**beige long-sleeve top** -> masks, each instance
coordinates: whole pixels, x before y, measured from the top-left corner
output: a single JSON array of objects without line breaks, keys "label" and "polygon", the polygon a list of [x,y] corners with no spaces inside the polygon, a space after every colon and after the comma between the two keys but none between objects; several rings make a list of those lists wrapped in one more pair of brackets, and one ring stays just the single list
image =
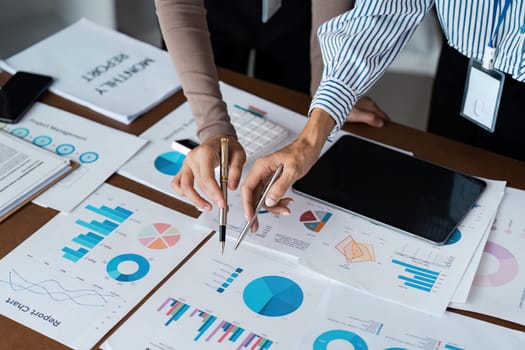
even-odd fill
[{"label": "beige long-sleeve top", "polygon": [[[181,82],[184,93],[190,104],[192,112],[196,119],[197,131],[197,137],[202,141],[217,135],[235,135],[235,131],[230,122],[226,106],[221,97],[206,19],[206,13],[203,0],[155,0],[157,14],[163,36]],[[321,80],[323,65],[320,49],[317,41],[316,30],[321,23],[349,9],[353,5],[353,0],[312,0],[311,73],[312,73],[311,92],[314,93]]]}]

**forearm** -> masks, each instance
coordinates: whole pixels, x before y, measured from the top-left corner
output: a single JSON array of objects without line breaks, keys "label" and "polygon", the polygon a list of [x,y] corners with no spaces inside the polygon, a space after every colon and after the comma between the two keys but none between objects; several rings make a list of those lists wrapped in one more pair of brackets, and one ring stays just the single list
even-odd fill
[{"label": "forearm", "polygon": [[196,119],[198,138],[202,141],[219,134],[228,135],[235,135],[235,132],[229,121],[228,113],[219,89],[217,73],[213,59],[213,55],[207,27],[205,7],[202,0],[154,0],[161,30],[168,49],[182,84],[184,93],[190,104],[192,112]]},{"label": "forearm", "polygon": [[317,32],[320,25],[333,18],[344,13],[352,8],[354,4],[354,0],[312,0],[311,6],[312,8],[310,46],[311,76],[310,93],[313,96],[319,86],[321,79],[324,66],[319,43],[317,36]]},{"label": "forearm", "polygon": [[408,0],[392,2],[391,0],[363,0],[356,3],[354,9],[339,16],[322,25],[318,32],[318,36],[325,66],[321,83],[314,96],[310,108],[310,113],[315,108],[320,108],[328,112],[335,119],[336,127],[332,131],[332,135],[342,126],[357,100],[376,82],[409,39],[434,2],[433,0]]}]

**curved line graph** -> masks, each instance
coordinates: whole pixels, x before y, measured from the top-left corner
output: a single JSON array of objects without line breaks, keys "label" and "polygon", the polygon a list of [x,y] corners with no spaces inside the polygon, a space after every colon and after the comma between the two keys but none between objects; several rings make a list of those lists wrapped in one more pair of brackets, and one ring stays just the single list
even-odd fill
[{"label": "curved line graph", "polygon": [[[9,285],[13,291],[17,292],[22,291],[27,291],[39,295],[47,295],[56,302],[70,301],[81,306],[88,306],[101,307],[108,303],[107,297],[116,297],[116,295],[109,294],[103,294],[93,289],[80,289],[76,290],[64,288],[58,281],[51,279],[36,282],[32,282],[22,277],[15,269],[9,272],[9,281],[0,280],[0,282]],[[16,277],[21,281],[14,281]]]}]

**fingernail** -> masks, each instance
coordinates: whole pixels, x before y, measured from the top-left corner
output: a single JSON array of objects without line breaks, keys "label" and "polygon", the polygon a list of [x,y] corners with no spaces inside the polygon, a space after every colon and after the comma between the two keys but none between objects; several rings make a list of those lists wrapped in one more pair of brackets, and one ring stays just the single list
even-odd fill
[{"label": "fingernail", "polygon": [[265,205],[269,207],[275,206],[277,202],[272,198],[271,197],[267,197],[265,200]]},{"label": "fingernail", "polygon": [[284,216],[290,216],[290,212],[286,211],[281,214]]}]

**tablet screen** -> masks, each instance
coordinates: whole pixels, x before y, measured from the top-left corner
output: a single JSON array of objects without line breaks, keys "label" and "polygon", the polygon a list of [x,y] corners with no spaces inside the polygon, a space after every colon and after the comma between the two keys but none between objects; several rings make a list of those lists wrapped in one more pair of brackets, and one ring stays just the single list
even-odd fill
[{"label": "tablet screen", "polygon": [[437,244],[445,243],[459,223],[476,202],[486,185],[482,180],[399,152],[353,136],[345,135],[335,142],[304,177],[295,182],[292,187],[294,191],[407,233],[418,236]]}]

